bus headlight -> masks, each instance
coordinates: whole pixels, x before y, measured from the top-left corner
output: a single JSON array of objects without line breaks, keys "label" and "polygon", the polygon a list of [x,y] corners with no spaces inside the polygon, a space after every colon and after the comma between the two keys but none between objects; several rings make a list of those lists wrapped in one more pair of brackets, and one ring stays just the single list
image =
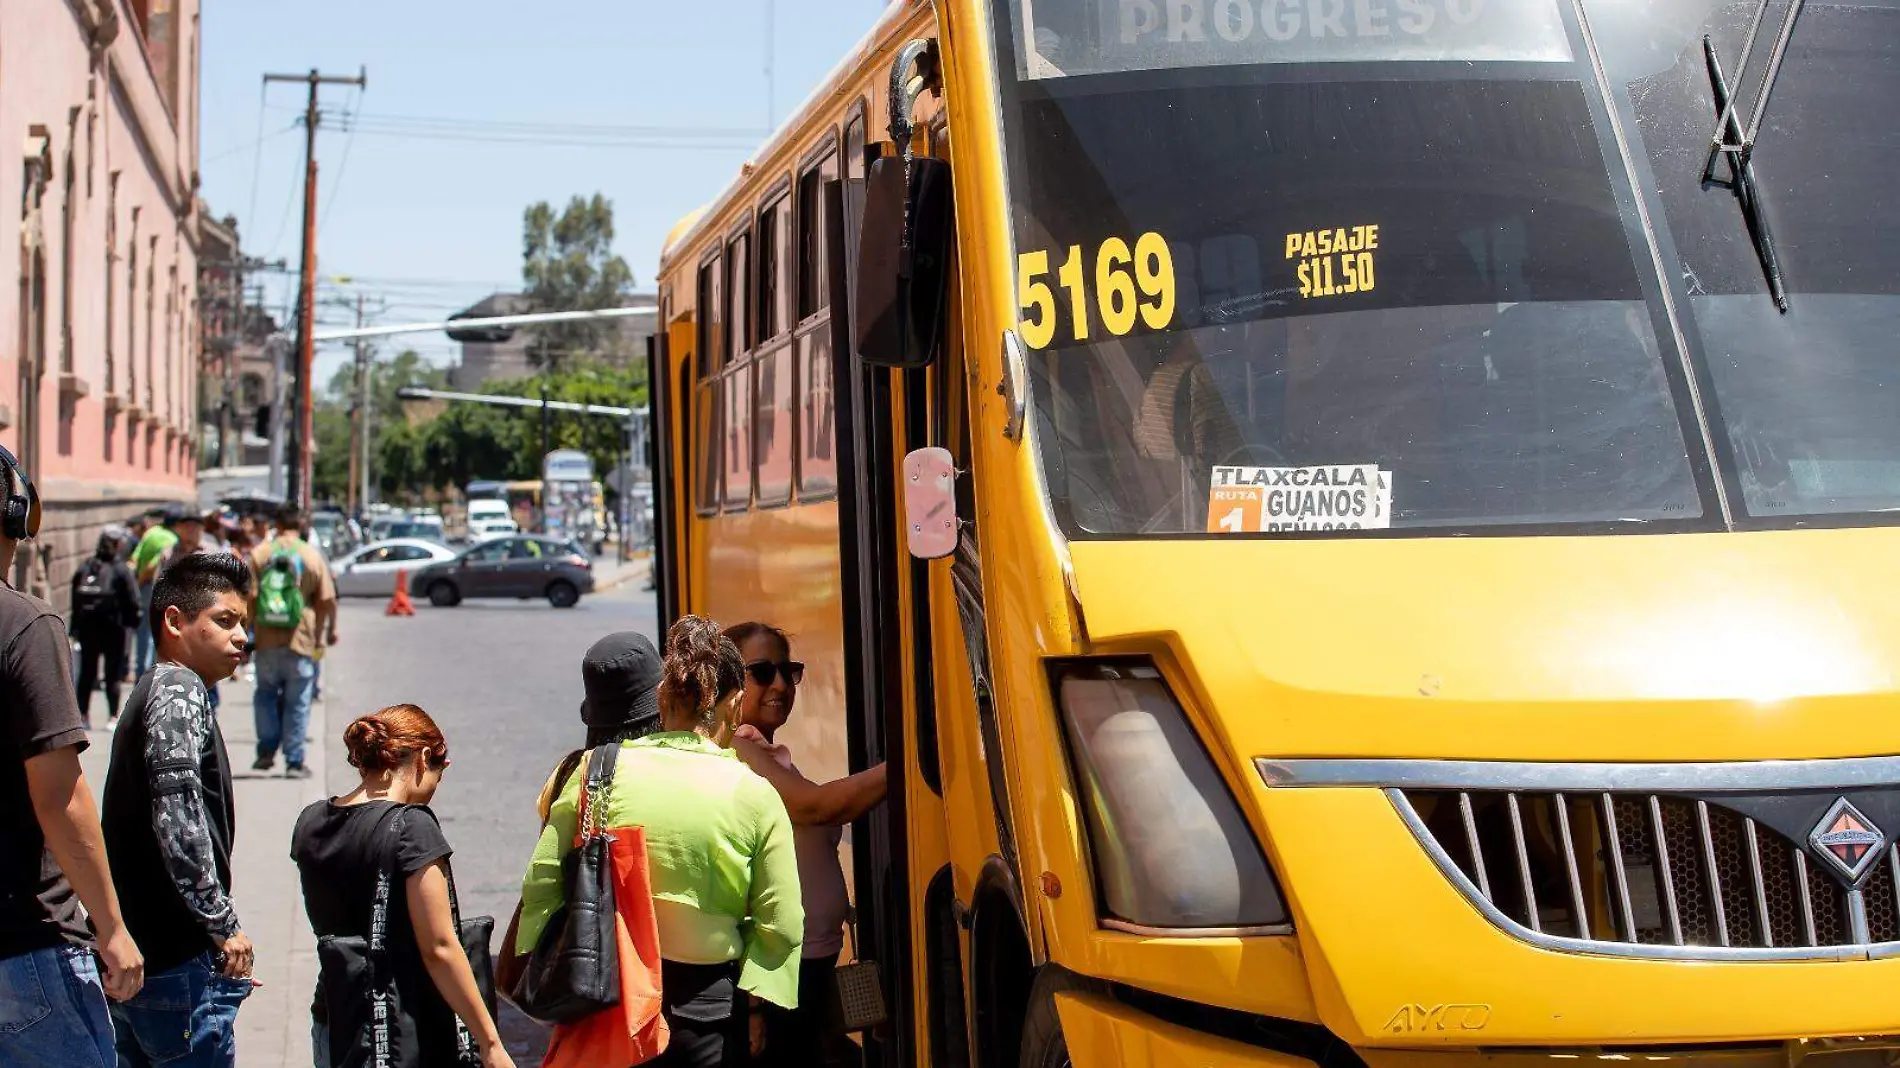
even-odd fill
[{"label": "bus headlight", "polygon": [[1190,929],[1267,927],[1288,922],[1284,901],[1259,844],[1204,746],[1154,663],[1144,658],[1058,662],[1054,667],[1053,680],[1086,816],[1101,904],[1111,919],[1144,928]]}]

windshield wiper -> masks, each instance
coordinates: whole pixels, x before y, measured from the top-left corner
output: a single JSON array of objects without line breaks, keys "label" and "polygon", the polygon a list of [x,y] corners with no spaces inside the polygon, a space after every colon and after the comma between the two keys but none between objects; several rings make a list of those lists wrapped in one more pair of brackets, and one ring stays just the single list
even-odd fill
[{"label": "windshield wiper", "polygon": [[[1806,0],[1791,0],[1770,57],[1768,69],[1746,127],[1737,113],[1738,102],[1725,75],[1711,35],[1702,39],[1718,117],[1702,179],[1705,184],[1713,181],[1717,158],[1728,156],[1733,186],[1777,309],[1786,314],[1790,306],[1775,243],[1761,203],[1759,187],[1752,168],[1752,155],[1765,109],[1783,63],[1792,31]],[[1736,76],[1738,86],[1746,79],[1748,63],[1770,0],[1761,0],[1748,26]]]}]

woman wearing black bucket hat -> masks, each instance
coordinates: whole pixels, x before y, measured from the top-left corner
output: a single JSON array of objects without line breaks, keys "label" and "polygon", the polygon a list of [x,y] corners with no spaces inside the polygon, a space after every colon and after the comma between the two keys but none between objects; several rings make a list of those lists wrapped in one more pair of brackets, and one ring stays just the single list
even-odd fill
[{"label": "woman wearing black bucket hat", "polygon": [[584,747],[568,754],[545,782],[538,801],[538,813],[545,823],[551,802],[590,749],[601,745],[640,738],[659,730],[660,723],[657,690],[662,677],[662,658],[647,636],[630,631],[610,633],[592,644],[582,658],[581,672],[585,695],[580,706],[580,718],[586,729]]}]

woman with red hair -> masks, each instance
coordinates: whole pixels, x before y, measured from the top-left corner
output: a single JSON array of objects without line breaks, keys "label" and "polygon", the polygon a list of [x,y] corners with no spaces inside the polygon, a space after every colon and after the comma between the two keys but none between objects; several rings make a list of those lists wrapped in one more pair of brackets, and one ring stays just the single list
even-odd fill
[{"label": "woman with red hair", "polygon": [[[346,795],[312,803],[298,818],[290,851],[299,868],[308,918],[317,937],[370,937],[380,874],[393,865],[402,889],[391,888],[385,920],[389,960],[406,1028],[423,1043],[421,1064],[432,1064],[456,1042],[455,1020],[459,1017],[480,1051],[482,1068],[513,1068],[463,947],[451,902],[450,847],[429,804],[450,764],[446,740],[430,716],[416,705],[398,704],[354,720],[343,734],[350,763],[360,772],[361,784]],[[370,1056],[369,1039],[355,1023],[370,1018],[369,1006],[328,1005],[321,983],[313,1009],[314,1062],[318,1068],[355,1068]]]}]

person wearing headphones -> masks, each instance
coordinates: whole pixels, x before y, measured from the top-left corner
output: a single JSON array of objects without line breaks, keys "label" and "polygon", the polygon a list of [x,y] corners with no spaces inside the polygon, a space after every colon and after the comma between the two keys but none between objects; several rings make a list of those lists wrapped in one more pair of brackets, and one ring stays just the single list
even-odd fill
[{"label": "person wearing headphones", "polygon": [[15,590],[8,580],[20,543],[38,534],[41,504],[31,481],[12,454],[0,446],[0,724],[6,746],[0,753],[0,991],[0,1064],[37,1064],[112,1068],[117,1059],[106,997],[124,1001],[140,991],[144,961],[124,922],[107,859],[99,815],[79,760],[88,740],[70,672],[70,651],[64,623],[48,603]]}]

